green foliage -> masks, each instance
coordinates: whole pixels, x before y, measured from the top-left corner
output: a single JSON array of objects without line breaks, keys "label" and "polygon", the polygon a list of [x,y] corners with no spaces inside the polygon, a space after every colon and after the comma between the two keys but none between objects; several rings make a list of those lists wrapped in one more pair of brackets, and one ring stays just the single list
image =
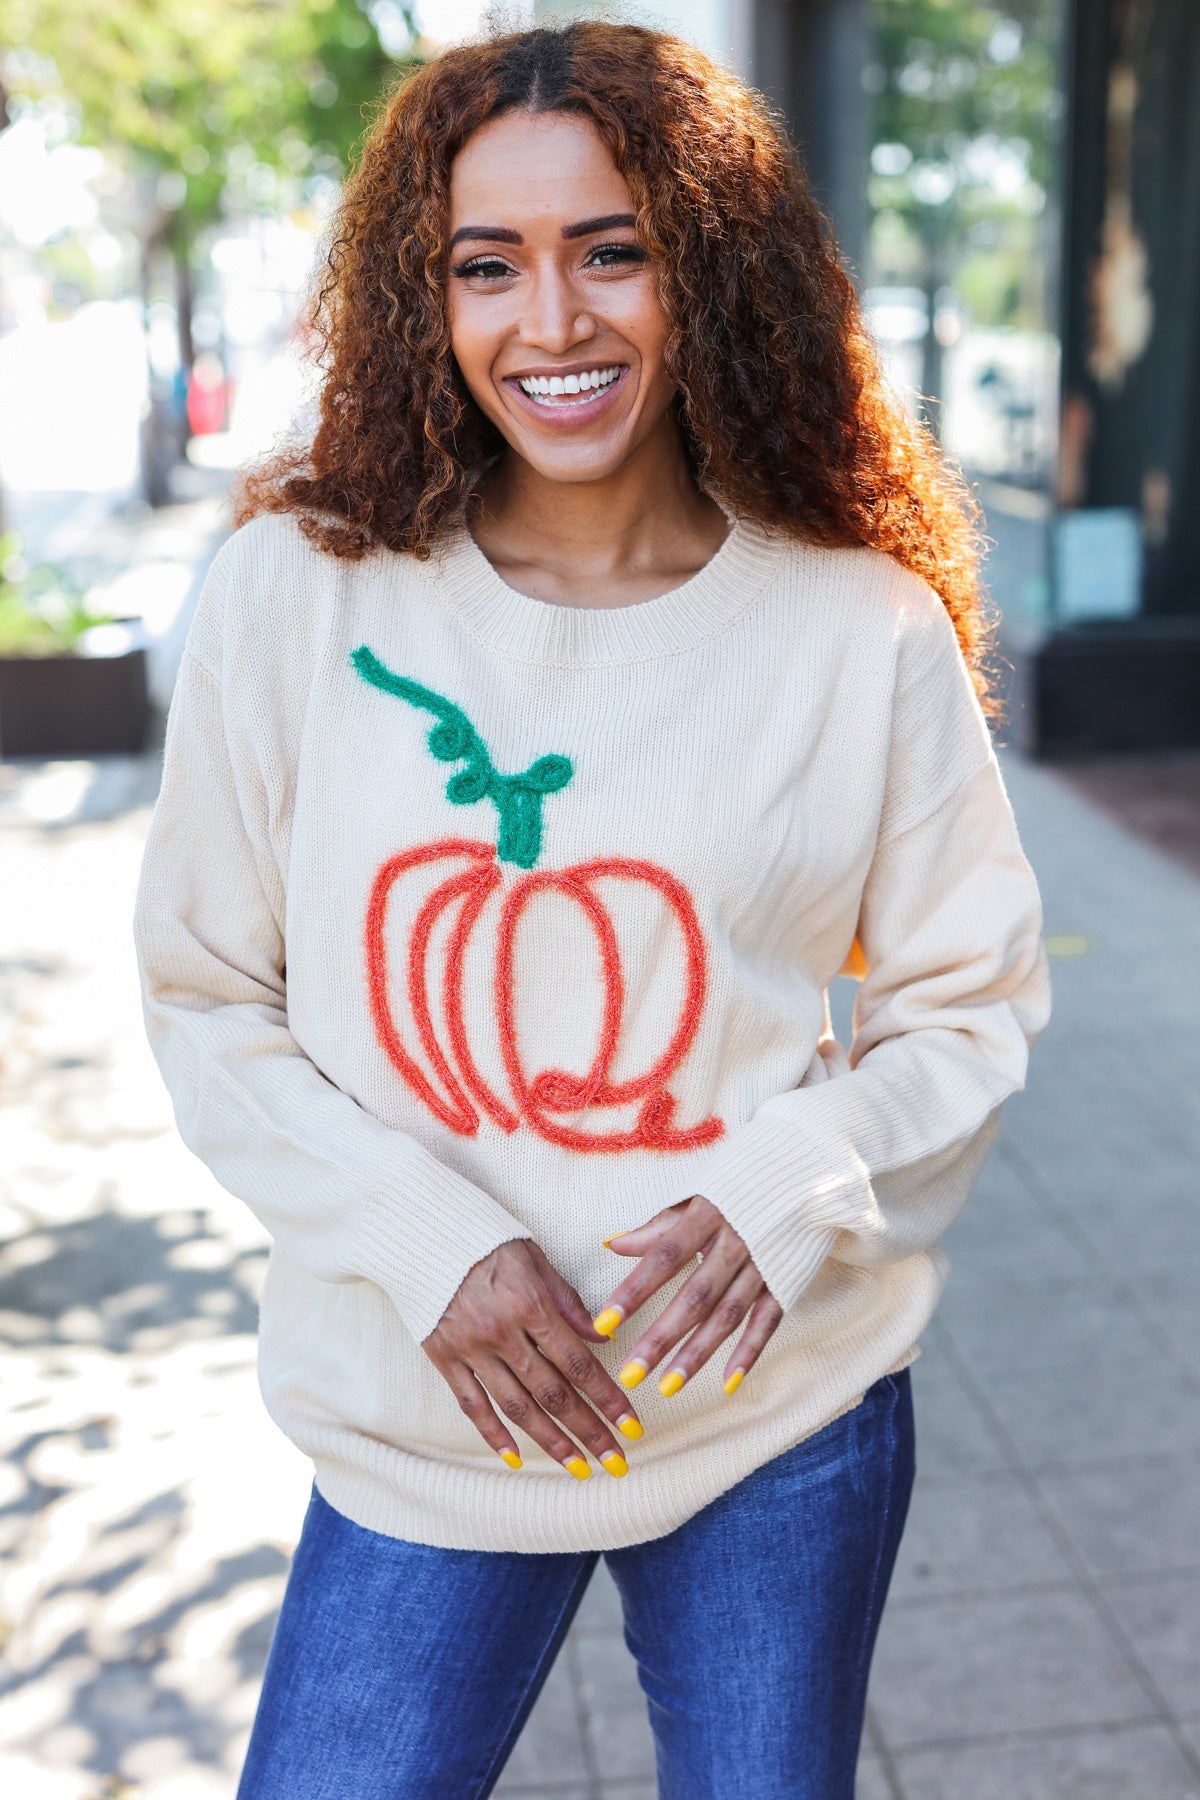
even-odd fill
[{"label": "green foliage", "polygon": [[186,240],[219,216],[222,194],[229,177],[258,164],[300,176],[315,169],[341,171],[368,124],[365,114],[392,67],[372,19],[355,0],[139,0],[0,0],[0,42],[36,44],[40,56],[7,58],[9,86],[29,94],[62,91],[77,116],[80,138],[122,156],[140,172],[160,177],[157,198],[174,218],[171,234]]},{"label": "green foliage", "polygon": [[884,279],[921,281],[928,289],[961,273],[960,293],[978,324],[1044,324],[1013,264],[1038,252],[1036,220],[1056,182],[1060,116],[1059,59],[1066,0],[1006,0],[990,5],[971,0],[872,0],[874,63],[867,76],[874,95],[872,171],[868,183],[873,258]]},{"label": "green foliage", "polygon": [[77,649],[83,633],[95,626],[112,622],[112,615],[92,612],[86,606],[82,589],[59,567],[45,564],[27,570],[20,554],[20,541],[12,531],[0,535],[0,656],[42,656],[69,653]]},{"label": "green foliage", "polygon": [[943,159],[960,166],[969,143],[991,133],[1001,140],[1025,146],[1032,178],[1047,187],[1052,177],[1055,142],[1047,128],[1056,108],[1058,46],[1062,29],[1062,0],[1005,0],[1003,5],[981,5],[969,0],[873,0],[875,54],[882,73],[876,107],[876,141],[903,143],[918,157]]}]

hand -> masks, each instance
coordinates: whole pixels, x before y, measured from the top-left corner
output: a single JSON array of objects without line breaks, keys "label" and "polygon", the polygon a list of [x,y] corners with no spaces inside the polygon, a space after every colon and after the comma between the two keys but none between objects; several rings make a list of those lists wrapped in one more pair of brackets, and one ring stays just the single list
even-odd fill
[{"label": "hand", "polygon": [[514,1470],[522,1465],[513,1437],[494,1411],[493,1403],[571,1473],[583,1480],[593,1472],[578,1448],[584,1444],[612,1475],[623,1476],[629,1467],[604,1419],[610,1419],[625,1438],[639,1438],[643,1431],[626,1395],[581,1340],[604,1341],[576,1290],[555,1270],[533,1239],[508,1241],[471,1267],[423,1348],[482,1437]]},{"label": "hand", "polygon": [[703,1261],[656,1320],[636,1341],[618,1378],[628,1387],[636,1386],[689,1330],[692,1334],[673,1358],[659,1388],[667,1397],[679,1391],[744,1318],[747,1325],[722,1374],[725,1393],[732,1394],[755,1362],[782,1318],[782,1308],[767,1289],[742,1238],[706,1198],[697,1194],[662,1211],[642,1226],[615,1235],[607,1242],[614,1253],[640,1257],[638,1267],[619,1285],[594,1323],[605,1336],[614,1336],[617,1327],[698,1254]]}]

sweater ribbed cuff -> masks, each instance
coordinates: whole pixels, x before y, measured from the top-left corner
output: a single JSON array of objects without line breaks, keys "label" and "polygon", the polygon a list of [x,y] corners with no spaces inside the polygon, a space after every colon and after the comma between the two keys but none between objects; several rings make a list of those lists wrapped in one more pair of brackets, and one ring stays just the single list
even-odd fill
[{"label": "sweater ribbed cuff", "polygon": [[697,1175],[693,1190],[708,1199],[743,1239],[766,1286],[786,1312],[792,1307],[811,1283],[841,1230],[861,1227],[876,1208],[866,1170],[831,1173],[827,1155],[806,1149],[795,1131],[766,1120],[752,1120],[735,1135],[719,1145],[710,1163]]},{"label": "sweater ribbed cuff", "polygon": [[415,1157],[402,1173],[402,1187],[374,1195],[361,1216],[359,1231],[360,1255],[366,1274],[389,1295],[410,1334],[420,1343],[434,1329],[465,1276],[476,1263],[506,1242],[530,1237],[530,1230],[483,1190],[431,1156]]}]

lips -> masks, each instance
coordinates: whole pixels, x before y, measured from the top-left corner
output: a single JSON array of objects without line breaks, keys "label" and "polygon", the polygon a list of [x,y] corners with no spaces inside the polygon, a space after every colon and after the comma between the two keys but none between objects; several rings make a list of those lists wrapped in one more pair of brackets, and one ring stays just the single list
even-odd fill
[{"label": "lips", "polygon": [[533,373],[526,375],[504,377],[504,384],[522,409],[547,422],[571,424],[589,421],[608,408],[614,395],[623,388],[630,371],[627,364],[602,364],[595,367],[559,373]]},{"label": "lips", "polygon": [[606,367],[576,372],[557,373],[514,377],[519,387],[530,397],[554,399],[567,396],[585,395],[605,389],[619,379],[623,364],[613,364]]}]

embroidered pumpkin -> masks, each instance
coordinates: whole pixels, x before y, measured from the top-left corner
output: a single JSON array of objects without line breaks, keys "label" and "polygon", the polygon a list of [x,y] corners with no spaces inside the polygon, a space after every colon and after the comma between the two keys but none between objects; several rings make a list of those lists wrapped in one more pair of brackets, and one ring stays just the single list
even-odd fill
[{"label": "embroidered pumpkin", "polygon": [[[541,799],[569,783],[574,767],[563,755],[543,756],[522,774],[500,774],[464,713],[441,695],[389,670],[363,645],[351,659],[366,682],[437,715],[427,741],[437,759],[466,761],[446,785],[447,797],[460,805],[491,797],[499,815],[498,843],[449,836],[388,857],[374,879],[367,908],[365,942],[370,1007],[378,1041],[403,1079],[445,1125],[464,1136],[477,1134],[481,1109],[508,1133],[523,1123],[546,1140],[579,1151],[683,1150],[721,1137],[725,1122],[714,1116],[685,1129],[674,1126],[675,1099],[666,1086],[697,1033],[706,987],[705,948],[692,899],[679,879],[652,862],[616,856],[599,856],[561,869],[535,869],[541,846]],[[584,1076],[553,1068],[532,1075],[522,1064],[515,1025],[515,942],[517,922],[534,894],[553,891],[579,905],[597,936],[604,984],[602,1023],[595,1057]],[[612,1081],[610,1071],[620,1036],[625,995],[621,959],[614,919],[592,885],[603,876],[652,886],[673,913],[682,935],[686,960],[680,1010],[667,1046],[646,1071],[624,1080]],[[488,896],[504,885],[504,862],[526,871],[504,891],[497,925],[492,997],[500,1057],[511,1091],[511,1104],[495,1092],[477,1065],[468,1042],[463,1013],[464,955]],[[443,863],[454,865],[425,897],[410,928],[404,980],[409,1012],[425,1054],[446,1091],[440,1094],[403,1043],[392,1011],[395,975],[388,965],[387,920],[395,882],[415,867]],[[446,908],[460,906],[447,941],[441,999],[450,1055],[438,1040],[426,987],[429,939]],[[641,1101],[632,1129],[603,1133],[578,1130],[552,1116]]]}]

